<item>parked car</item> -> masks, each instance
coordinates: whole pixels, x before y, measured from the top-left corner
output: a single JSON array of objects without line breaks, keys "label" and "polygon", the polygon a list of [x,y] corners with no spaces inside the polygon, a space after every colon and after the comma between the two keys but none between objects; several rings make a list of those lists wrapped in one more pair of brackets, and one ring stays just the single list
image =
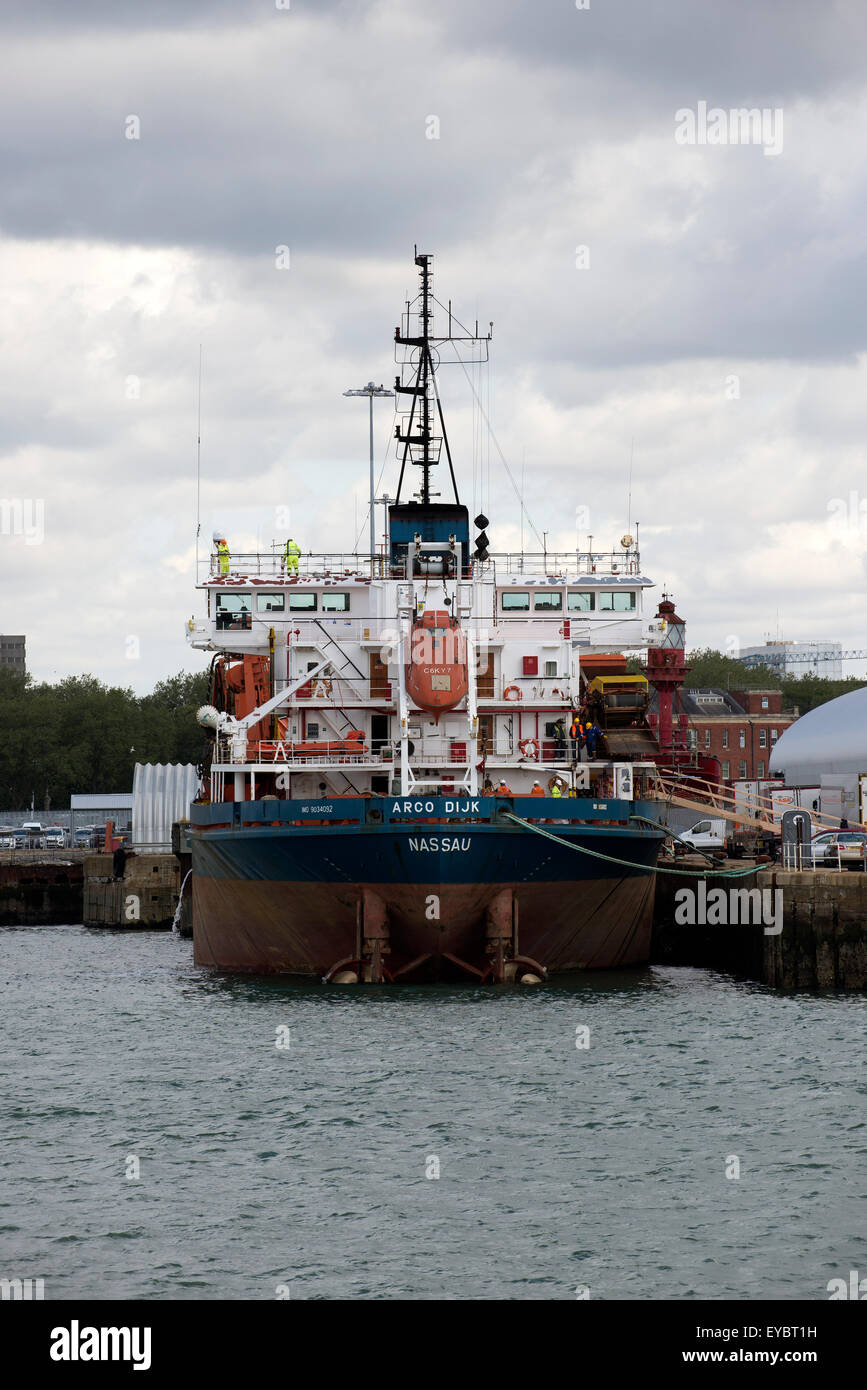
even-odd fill
[{"label": "parked car", "polygon": [[102,849],[104,842],[104,826],[86,826],[76,829],[74,843],[76,848],[83,849]]},{"label": "parked car", "polygon": [[13,827],[0,827],[0,848],[5,849],[15,849],[17,842],[15,831]]},{"label": "parked car", "polygon": [[823,831],[812,838],[810,849],[814,864],[826,864],[829,868],[837,864],[857,868],[867,867],[867,832],[851,830]]},{"label": "parked car", "polygon": [[65,848],[67,841],[66,832],[62,826],[53,826],[47,828],[44,833],[45,848]]}]

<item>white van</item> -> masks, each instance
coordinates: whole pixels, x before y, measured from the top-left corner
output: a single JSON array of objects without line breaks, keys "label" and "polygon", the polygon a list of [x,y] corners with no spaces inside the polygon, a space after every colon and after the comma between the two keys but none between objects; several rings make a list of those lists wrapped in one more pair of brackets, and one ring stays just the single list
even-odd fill
[{"label": "white van", "polygon": [[41,822],[24,822],[20,828],[25,838],[24,843],[26,848],[31,849],[41,849],[45,847],[44,832]]},{"label": "white van", "polygon": [[727,827],[724,819],[708,818],[697,823],[690,829],[680,834],[681,841],[691,845],[696,849],[707,850],[724,850],[726,846]]}]

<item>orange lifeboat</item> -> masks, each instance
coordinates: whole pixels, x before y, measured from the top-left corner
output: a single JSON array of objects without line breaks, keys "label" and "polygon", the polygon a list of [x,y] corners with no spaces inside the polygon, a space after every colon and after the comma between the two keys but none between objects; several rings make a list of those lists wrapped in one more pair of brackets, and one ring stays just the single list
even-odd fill
[{"label": "orange lifeboat", "polygon": [[406,668],[406,685],[408,695],[418,707],[433,714],[437,723],[442,712],[455,707],[467,694],[468,682],[466,640],[457,620],[447,610],[429,610],[413,622],[411,636],[410,661]]}]

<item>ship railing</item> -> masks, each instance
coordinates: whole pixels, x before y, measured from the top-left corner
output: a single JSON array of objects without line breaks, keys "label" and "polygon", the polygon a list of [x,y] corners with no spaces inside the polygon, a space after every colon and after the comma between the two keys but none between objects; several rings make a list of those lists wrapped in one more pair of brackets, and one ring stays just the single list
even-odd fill
[{"label": "ship railing", "polygon": [[[392,758],[384,757],[382,751],[366,748],[363,752],[329,751],[300,753],[295,751],[292,743],[277,739],[271,740],[247,741],[245,764],[265,764],[279,769],[283,767],[305,767],[348,766],[369,767],[392,766]],[[227,766],[238,766],[238,760],[228,742],[221,742],[214,747],[212,761],[214,765]],[[335,738],[327,741],[337,743],[342,740]]]},{"label": "ship railing", "polygon": [[370,555],[347,552],[303,552],[298,558],[298,568],[288,567],[283,559],[282,544],[275,542],[270,549],[253,551],[230,551],[228,562],[228,573],[223,572],[220,558],[213,552],[206,558],[200,558],[198,582],[223,578],[227,579],[250,578],[281,580],[288,578],[341,577],[358,577],[368,579],[386,572],[385,556],[375,556],[372,565]]},{"label": "ship railing", "polygon": [[[367,553],[345,552],[302,552],[298,559],[297,571],[283,560],[283,543],[274,541],[270,548],[253,551],[229,551],[228,574],[223,575],[220,558],[213,552],[198,561],[198,583],[223,577],[228,579],[251,578],[280,580],[287,578],[344,577],[404,579],[406,565],[392,565],[382,550],[372,557]],[[524,576],[535,578],[568,579],[574,576],[635,578],[640,575],[640,553],[636,548],[605,551],[574,551],[506,552],[490,553],[485,560],[472,559],[465,576],[490,580],[505,577]]]},{"label": "ship railing", "polygon": [[565,578],[582,575],[591,576],[636,577],[640,575],[640,552],[634,548],[627,550],[621,548],[608,551],[592,551],[490,552],[486,561],[474,561],[474,576],[489,579],[495,571],[497,577],[523,575],[530,577]]},{"label": "ship railing", "polygon": [[310,706],[314,709],[339,710],[351,721],[350,709],[354,706],[392,706],[395,702],[395,687],[389,682],[384,683],[358,676],[350,679],[333,676],[326,670],[295,692],[292,704]]}]

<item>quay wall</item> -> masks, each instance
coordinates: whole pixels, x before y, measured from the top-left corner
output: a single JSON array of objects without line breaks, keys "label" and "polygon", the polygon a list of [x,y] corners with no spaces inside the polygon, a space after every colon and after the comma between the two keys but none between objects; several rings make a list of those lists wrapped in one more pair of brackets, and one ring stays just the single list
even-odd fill
[{"label": "quay wall", "polygon": [[68,924],[81,921],[84,873],[83,856],[70,853],[49,858],[39,852],[15,851],[0,858],[0,926]]},{"label": "quay wall", "polygon": [[[719,869],[747,868],[745,861],[725,861],[716,871],[694,856],[685,856],[676,866],[696,870],[693,879],[660,874],[657,879],[651,963],[695,966],[735,973],[776,988],[856,990],[867,989],[867,873],[852,871],[789,871],[767,863],[755,864],[753,872],[736,878],[725,878]],[[702,879],[707,894],[719,888],[727,895],[733,890],[754,889],[765,890],[765,916],[760,920],[721,922],[677,921],[678,890],[687,887],[698,893]]]},{"label": "quay wall", "polygon": [[82,920],[86,927],[167,928],[172,924],[181,884],[180,863],[173,854],[164,853],[127,855],[122,879],[114,876],[112,854],[91,854],[85,861]]},{"label": "quay wall", "polygon": [[782,890],[783,930],[778,936],[764,936],[764,983],[786,989],[805,988],[856,990],[867,988],[867,873],[848,871],[791,871],[772,866],[758,874],[758,887]]}]

